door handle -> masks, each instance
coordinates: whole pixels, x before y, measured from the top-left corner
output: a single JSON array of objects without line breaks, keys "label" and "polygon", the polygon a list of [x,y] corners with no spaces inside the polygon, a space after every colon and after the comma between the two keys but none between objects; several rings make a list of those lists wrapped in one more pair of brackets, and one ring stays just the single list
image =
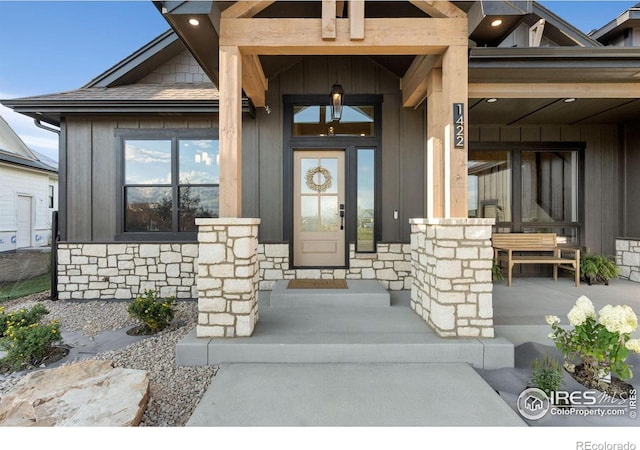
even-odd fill
[{"label": "door handle", "polygon": [[339,213],[341,220],[340,230],[344,230],[344,224],[345,210],[345,206],[344,204],[340,204],[339,209],[340,210]]}]

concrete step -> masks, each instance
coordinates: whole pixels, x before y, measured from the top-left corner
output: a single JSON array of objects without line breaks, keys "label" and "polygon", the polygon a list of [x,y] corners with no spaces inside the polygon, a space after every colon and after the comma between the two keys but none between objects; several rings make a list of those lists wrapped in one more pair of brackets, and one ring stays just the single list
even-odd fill
[{"label": "concrete step", "polygon": [[347,280],[348,289],[288,289],[289,280],[282,280],[276,282],[271,293],[270,302],[272,308],[283,307],[308,307],[313,306],[336,307],[389,307],[391,303],[389,294],[380,283],[374,280]]},{"label": "concrete step", "polygon": [[356,307],[318,307],[292,308],[270,307],[268,293],[262,293],[263,297],[259,305],[259,321],[252,337],[246,338],[197,338],[195,328],[177,344],[176,353],[177,364],[183,366],[217,365],[225,363],[467,363],[477,368],[491,369],[514,366],[514,345],[505,339],[446,339],[438,337],[409,307],[408,292],[402,296],[396,293],[391,306],[386,308]]}]

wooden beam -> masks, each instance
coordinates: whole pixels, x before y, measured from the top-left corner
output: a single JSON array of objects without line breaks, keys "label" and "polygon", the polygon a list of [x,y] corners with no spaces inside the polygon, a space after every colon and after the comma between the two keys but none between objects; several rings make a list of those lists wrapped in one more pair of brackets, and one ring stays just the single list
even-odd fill
[{"label": "wooden beam", "polygon": [[444,218],[444,184],[443,139],[444,128],[443,123],[443,116],[444,112],[442,92],[442,68],[433,68],[428,75],[428,83],[430,88],[427,94],[427,122],[426,126],[427,134],[427,153],[426,157],[427,183],[427,189],[426,210],[428,218]]},{"label": "wooden beam", "polygon": [[245,93],[252,101],[255,107],[264,107],[266,104],[266,97],[265,93],[268,88],[268,82],[265,76],[258,55],[242,55],[242,86]]},{"label": "wooden beam", "polygon": [[255,0],[251,1],[245,0],[241,0],[230,6],[222,12],[222,18],[249,18],[254,16],[275,2],[275,0]]},{"label": "wooden beam", "polygon": [[404,76],[401,81],[402,97],[404,107],[417,107],[427,97],[427,93],[429,86],[429,74],[433,68],[441,65],[442,57],[438,55],[417,55],[414,59],[411,65]]},{"label": "wooden beam", "polygon": [[364,24],[365,18],[365,5],[364,0],[350,0],[349,3],[350,36],[350,40],[363,40],[365,37],[365,28]]},{"label": "wooden beam", "polygon": [[435,18],[466,18],[466,13],[452,3],[448,1],[437,0],[433,1],[423,0],[409,0],[412,4],[424,12]]},{"label": "wooden beam", "polygon": [[242,126],[242,56],[238,47],[230,46],[219,46],[220,58],[219,115],[219,153],[220,157],[219,204],[219,217],[242,217],[242,211]]},{"label": "wooden beam", "polygon": [[337,19],[337,38],[331,41],[323,40],[321,35],[322,19],[227,19],[223,17],[221,23],[220,45],[236,45],[242,48],[244,54],[275,55],[396,55],[441,54],[449,45],[461,45],[468,46],[466,19],[402,18],[365,19],[365,38],[358,41],[351,40],[349,19]]},{"label": "wooden beam", "polygon": [[[443,143],[443,149],[445,173],[445,217],[464,218],[468,217],[468,194],[467,190],[468,180],[468,158],[467,153],[468,143],[468,46],[450,46],[443,56],[442,66],[443,76],[443,102],[444,108],[443,113],[445,137]],[[454,145],[457,125],[454,121],[454,103],[463,103],[465,123],[463,127],[463,147],[459,148]]]},{"label": "wooden beam", "polygon": [[336,0],[322,0],[322,39],[336,39]]},{"label": "wooden beam", "polygon": [[545,19],[540,19],[537,23],[532,26],[529,31],[529,47],[539,47],[544,33],[545,23],[546,23]]},{"label": "wooden beam", "polygon": [[625,82],[615,83],[604,83],[593,82],[589,83],[469,83],[469,98],[566,98],[570,97],[579,98],[608,98],[635,99],[640,97],[640,82],[632,83]]}]

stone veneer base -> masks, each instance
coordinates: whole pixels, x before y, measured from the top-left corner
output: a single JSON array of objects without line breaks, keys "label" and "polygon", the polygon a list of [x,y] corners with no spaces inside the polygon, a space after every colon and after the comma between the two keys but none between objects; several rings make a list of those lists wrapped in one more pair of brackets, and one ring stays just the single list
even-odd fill
[{"label": "stone veneer base", "polygon": [[411,308],[434,329],[439,336],[448,337],[494,337],[492,297],[492,275],[493,253],[491,242],[493,219],[411,219],[411,255],[414,279],[411,294]]},{"label": "stone veneer base", "polygon": [[411,290],[411,256],[409,244],[393,243],[378,243],[376,253],[356,253],[354,244],[350,244],[349,269],[290,269],[289,248],[289,243],[261,243],[258,247],[258,255],[260,275],[260,290],[272,290],[276,281],[300,278],[309,279],[377,280],[387,290]]},{"label": "stone veneer base", "polygon": [[198,255],[198,245],[194,243],[67,243],[58,243],[57,257],[58,283],[58,298],[62,300],[75,299],[131,299],[149,289],[159,293],[161,297],[196,298],[195,278]]},{"label": "stone veneer base", "polygon": [[224,337],[251,336],[258,320],[258,259],[257,255],[259,219],[229,218],[219,219],[195,219],[198,230],[198,248],[199,248],[197,285],[198,289],[198,323],[196,331],[198,337]]},{"label": "stone veneer base", "polygon": [[619,269],[620,274],[620,278],[636,282],[640,282],[640,239],[624,238],[616,238],[616,263]]}]

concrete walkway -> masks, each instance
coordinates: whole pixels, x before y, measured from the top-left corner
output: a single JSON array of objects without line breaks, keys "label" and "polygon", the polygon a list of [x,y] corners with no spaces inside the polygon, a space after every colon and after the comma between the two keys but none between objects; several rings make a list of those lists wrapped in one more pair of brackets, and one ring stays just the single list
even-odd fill
[{"label": "concrete walkway", "polygon": [[486,382],[467,364],[223,364],[210,387],[195,410],[186,426],[320,426],[324,427],[347,426],[527,426]]}]

